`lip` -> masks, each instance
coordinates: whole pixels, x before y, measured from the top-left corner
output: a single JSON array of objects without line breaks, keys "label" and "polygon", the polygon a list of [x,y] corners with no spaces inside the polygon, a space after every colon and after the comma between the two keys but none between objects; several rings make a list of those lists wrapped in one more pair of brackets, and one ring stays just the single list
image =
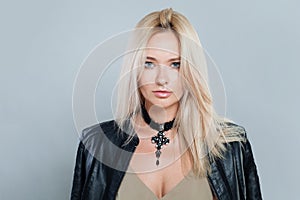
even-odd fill
[{"label": "lip", "polygon": [[172,93],[173,92],[161,90],[156,90],[158,91],[153,91],[154,95],[159,98],[165,98],[169,97]]}]

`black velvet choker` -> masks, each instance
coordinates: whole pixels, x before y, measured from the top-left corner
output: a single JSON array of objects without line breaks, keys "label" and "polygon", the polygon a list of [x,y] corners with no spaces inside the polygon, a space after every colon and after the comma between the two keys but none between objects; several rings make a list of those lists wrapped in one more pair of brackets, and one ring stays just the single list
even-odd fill
[{"label": "black velvet choker", "polygon": [[159,164],[159,160],[161,153],[160,149],[161,150],[163,145],[167,145],[170,141],[170,139],[166,137],[164,132],[170,130],[173,126],[175,119],[175,118],[172,120],[171,121],[160,124],[152,120],[149,115],[147,111],[144,106],[143,104],[142,107],[142,116],[145,122],[153,129],[157,130],[158,132],[156,136],[151,137],[151,141],[154,145],[155,144],[156,149],[157,149],[155,153],[157,159],[156,162],[157,167]]}]

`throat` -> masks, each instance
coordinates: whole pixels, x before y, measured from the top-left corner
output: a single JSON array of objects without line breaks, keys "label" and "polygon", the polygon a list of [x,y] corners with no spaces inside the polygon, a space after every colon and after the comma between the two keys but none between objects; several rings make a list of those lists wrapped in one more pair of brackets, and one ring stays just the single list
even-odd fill
[{"label": "throat", "polygon": [[[175,118],[169,121],[161,123],[157,122],[151,118],[148,112],[144,106],[142,106],[142,117],[145,123],[152,129],[158,131],[157,133],[157,137],[159,137],[161,139],[165,137],[165,132],[166,132],[173,128],[173,123],[174,125]],[[152,137],[152,141],[153,143],[153,139]]]},{"label": "throat", "polygon": [[142,105],[142,110],[146,110],[146,111],[149,115],[152,120],[157,123],[162,124],[169,121],[173,120],[176,116],[178,108],[177,106],[173,106],[166,108],[161,107],[153,105],[148,105],[147,103],[144,105]]}]

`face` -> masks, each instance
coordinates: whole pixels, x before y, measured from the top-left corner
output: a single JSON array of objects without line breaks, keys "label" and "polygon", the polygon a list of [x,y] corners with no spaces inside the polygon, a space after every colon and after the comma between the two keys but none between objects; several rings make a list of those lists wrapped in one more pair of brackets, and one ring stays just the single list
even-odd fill
[{"label": "face", "polygon": [[180,79],[180,56],[179,43],[177,37],[170,31],[164,32],[158,33],[151,37],[147,45],[147,49],[145,51],[145,55],[146,59],[143,68],[144,66],[139,82],[140,91],[145,100],[146,107],[150,107],[153,105],[161,107],[165,109],[173,108],[174,109],[178,109],[179,101],[183,94],[183,90],[182,85]]}]

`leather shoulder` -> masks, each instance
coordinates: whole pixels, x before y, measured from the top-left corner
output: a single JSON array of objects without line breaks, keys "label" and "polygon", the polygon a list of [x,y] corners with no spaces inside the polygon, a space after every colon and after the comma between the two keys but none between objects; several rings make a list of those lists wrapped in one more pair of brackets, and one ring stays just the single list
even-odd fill
[{"label": "leather shoulder", "polygon": [[100,123],[95,124],[88,127],[82,130],[82,132],[80,136],[80,140],[83,140],[89,137],[94,136],[101,133],[106,133],[110,130],[114,129],[116,125],[115,121],[113,120],[109,120],[111,121],[107,121]]}]

